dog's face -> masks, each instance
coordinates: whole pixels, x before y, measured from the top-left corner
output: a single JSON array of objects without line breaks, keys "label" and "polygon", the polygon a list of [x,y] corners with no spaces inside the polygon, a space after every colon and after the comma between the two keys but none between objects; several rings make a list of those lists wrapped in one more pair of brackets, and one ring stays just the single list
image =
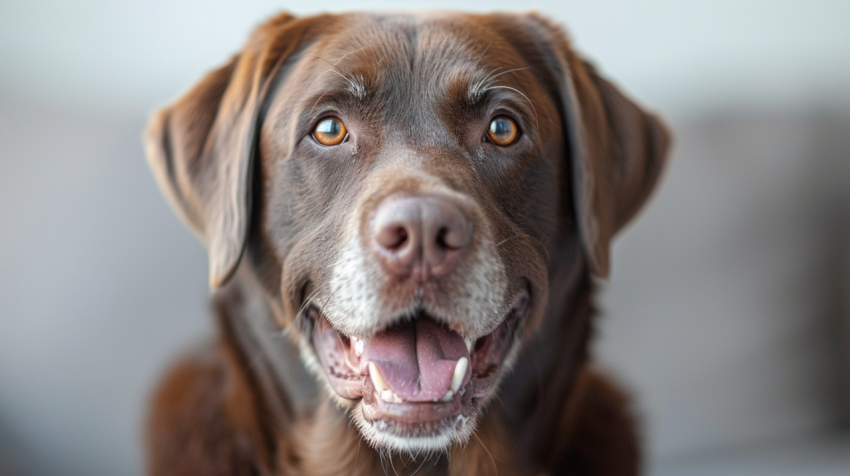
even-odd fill
[{"label": "dog's face", "polygon": [[[443,14],[416,16],[345,15],[298,20],[283,15],[261,27],[238,59],[214,73],[154,122],[150,132],[152,161],[168,196],[210,248],[212,284],[220,285],[232,274],[247,246],[245,265],[274,309],[280,326],[290,329],[300,344],[303,357],[373,446],[400,451],[434,451],[467,439],[525,335],[543,316],[550,290],[549,273],[564,256],[558,245],[574,234],[585,242],[585,254],[573,257],[603,274],[607,268],[607,240],[636,211],[655,179],[665,147],[660,125],[629,103],[623,119],[602,107],[609,85],[588,72],[570,53],[559,31],[534,16],[476,16]],[[610,150],[612,145],[642,149],[636,154]],[[626,137],[630,144],[608,144]]]},{"label": "dog's face", "polygon": [[376,445],[400,449],[435,449],[469,437],[479,407],[490,398],[532,300],[545,300],[547,286],[545,256],[559,219],[558,193],[564,152],[558,108],[518,52],[501,35],[461,18],[366,18],[350,20],[332,35],[304,49],[299,60],[276,91],[260,133],[260,157],[264,187],[263,233],[280,266],[282,290],[292,309],[303,309],[307,339],[304,351],[339,398],[354,402],[353,418],[365,436]]}]

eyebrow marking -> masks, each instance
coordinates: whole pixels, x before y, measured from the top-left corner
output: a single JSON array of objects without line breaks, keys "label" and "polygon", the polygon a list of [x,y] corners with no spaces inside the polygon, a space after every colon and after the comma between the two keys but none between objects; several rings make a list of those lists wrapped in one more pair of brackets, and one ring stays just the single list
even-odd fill
[{"label": "eyebrow marking", "polygon": [[[483,94],[490,89],[497,89],[493,85],[496,79],[501,76],[509,73],[529,69],[531,67],[523,67],[511,69],[497,73],[496,72],[502,68],[501,67],[497,67],[478,81],[470,85],[467,95],[471,102],[478,102]],[[503,88],[511,89],[525,96],[524,94],[512,88],[504,87],[498,87]]]},{"label": "eyebrow marking", "polygon": [[360,100],[364,100],[366,93],[363,76],[359,76],[355,78],[353,77],[348,80],[346,90]]},{"label": "eyebrow marking", "polygon": [[346,85],[345,90],[360,100],[364,99],[366,95],[366,89],[364,83],[364,78],[360,76],[355,77],[351,75],[347,75],[338,69],[336,65],[347,56],[365,48],[363,47],[345,54],[334,63],[320,56],[312,56],[329,64],[331,68],[326,71],[331,71],[340,76],[344,81]]},{"label": "eyebrow marking", "polygon": [[483,92],[482,89],[489,78],[497,71],[502,67],[497,67],[488,73],[481,79],[469,85],[469,88],[467,94],[469,100],[474,103],[479,101]]}]

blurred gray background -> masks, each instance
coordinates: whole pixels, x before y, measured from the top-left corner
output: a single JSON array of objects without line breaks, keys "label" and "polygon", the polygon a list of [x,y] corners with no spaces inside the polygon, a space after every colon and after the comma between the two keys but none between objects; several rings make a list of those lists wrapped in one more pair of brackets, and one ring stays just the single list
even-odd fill
[{"label": "blurred gray background", "polygon": [[[611,281],[602,285],[600,333],[594,349],[601,365],[616,375],[634,392],[646,439],[651,475],[850,475],[850,433],[844,430],[850,411],[850,26],[850,3],[843,1],[702,0],[682,2],[647,0],[437,2],[415,0],[402,5],[407,9],[443,7],[480,11],[537,9],[566,25],[579,50],[634,97],[665,115],[677,135],[672,164],[651,206],[616,242]],[[140,431],[145,400],[157,377],[177,353],[212,332],[206,304],[206,253],[162,200],[146,165],[139,136],[152,109],[170,100],[240,48],[252,27],[280,9],[304,15],[324,10],[324,5],[267,1],[5,1],[0,4],[0,475],[138,475],[142,473]],[[398,9],[396,1],[346,2],[345,9]]]}]

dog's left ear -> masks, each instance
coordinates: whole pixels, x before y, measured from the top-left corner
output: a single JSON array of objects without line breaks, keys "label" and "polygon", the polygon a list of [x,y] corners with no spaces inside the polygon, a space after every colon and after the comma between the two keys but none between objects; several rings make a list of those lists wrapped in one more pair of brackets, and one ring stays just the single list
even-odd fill
[{"label": "dog's left ear", "polygon": [[670,144],[670,134],[660,118],[641,109],[609,82],[598,75],[594,67],[582,60],[571,48],[562,30],[536,14],[527,16],[534,25],[534,34],[548,68],[552,71],[557,79],[562,113],[569,145],[574,203],[577,220],[585,251],[594,275],[608,277],[610,244],[613,237],[641,208],[654,188],[665,165]]},{"label": "dog's left ear", "polygon": [[158,111],[149,125],[145,135],[148,159],[160,186],[173,208],[206,245],[209,253],[210,286],[214,289],[225,283],[236,269],[245,246],[251,211],[251,173],[263,105],[283,63],[315,34],[322,17],[297,19],[285,13],[268,21],[255,31],[242,52],[221,68],[211,72],[173,104]]}]

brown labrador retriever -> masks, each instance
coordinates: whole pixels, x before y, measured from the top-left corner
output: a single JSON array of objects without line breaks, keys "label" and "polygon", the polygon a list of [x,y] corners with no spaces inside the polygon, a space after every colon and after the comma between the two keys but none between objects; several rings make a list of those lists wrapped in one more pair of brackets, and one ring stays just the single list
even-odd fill
[{"label": "brown labrador retriever", "polygon": [[593,276],[607,276],[611,237],[636,214],[657,182],[668,148],[668,134],[658,118],[640,109],[573,52],[561,29],[538,15],[348,14],[297,18],[283,14],[258,27],[241,53],[155,116],[147,133],[148,156],[160,186],[177,212],[206,245],[219,332],[217,342],[182,359],[168,374],[154,396],[147,433],[148,469],[151,475],[528,474],[627,475],[639,472],[639,449],[626,398],[615,386],[588,367],[587,348],[592,329]]}]

